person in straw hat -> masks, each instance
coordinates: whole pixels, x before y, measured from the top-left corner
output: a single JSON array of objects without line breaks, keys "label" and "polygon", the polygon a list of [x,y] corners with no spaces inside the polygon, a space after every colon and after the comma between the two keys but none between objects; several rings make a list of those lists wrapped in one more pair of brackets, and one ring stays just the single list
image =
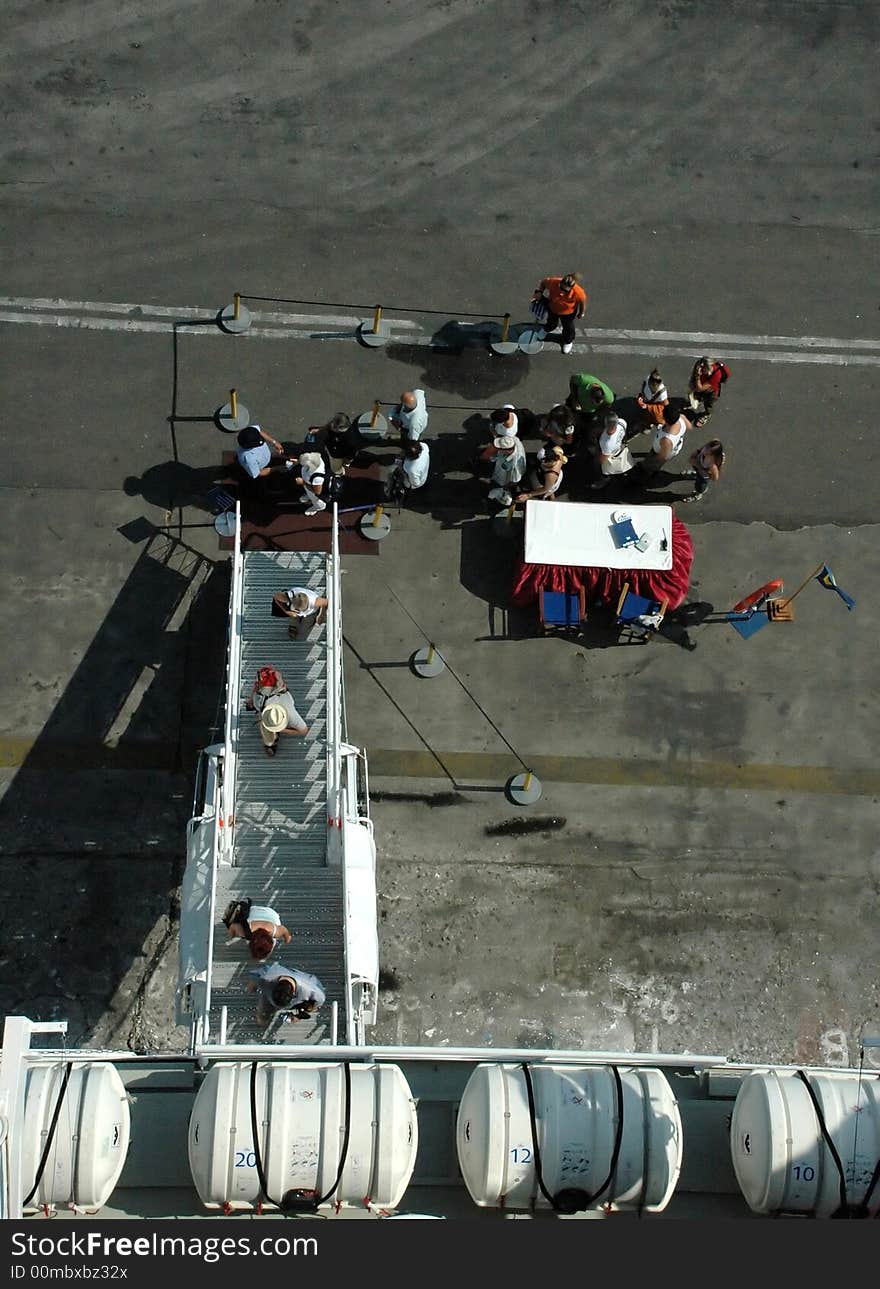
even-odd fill
[{"label": "person in straw hat", "polygon": [[252,692],[246,703],[246,708],[258,712],[258,727],[267,757],[277,755],[279,735],[306,736],[309,726],[298,712],[281,674],[274,668],[261,668]]}]

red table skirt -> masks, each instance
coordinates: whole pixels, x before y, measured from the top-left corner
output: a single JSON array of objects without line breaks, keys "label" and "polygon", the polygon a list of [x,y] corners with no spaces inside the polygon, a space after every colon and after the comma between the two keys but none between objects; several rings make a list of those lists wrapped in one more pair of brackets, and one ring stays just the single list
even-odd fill
[{"label": "red table skirt", "polygon": [[625,582],[635,594],[659,600],[668,599],[667,611],[673,611],[683,603],[687,595],[694,554],[691,536],[684,524],[673,513],[671,528],[673,561],[671,570],[625,570],[591,567],[535,564],[518,561],[513,582],[511,601],[514,606],[525,606],[537,600],[539,589],[574,593],[583,585],[588,598],[600,598],[615,605]]}]

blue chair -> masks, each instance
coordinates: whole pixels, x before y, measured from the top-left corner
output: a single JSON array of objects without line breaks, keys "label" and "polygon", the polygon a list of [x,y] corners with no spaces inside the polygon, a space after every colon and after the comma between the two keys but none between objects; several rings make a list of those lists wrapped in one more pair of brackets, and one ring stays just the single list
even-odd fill
[{"label": "blue chair", "polygon": [[569,633],[577,634],[586,615],[584,590],[582,586],[577,592],[570,593],[550,591],[540,588],[538,595],[539,624],[542,634],[546,635],[552,632]]},{"label": "blue chair", "polygon": [[[668,598],[661,601],[644,597],[629,590],[629,583],[624,583],[616,610],[616,624],[622,628],[619,638],[625,643],[647,643],[653,635],[658,632],[668,604]],[[641,620],[645,618],[653,618],[652,623]]]}]

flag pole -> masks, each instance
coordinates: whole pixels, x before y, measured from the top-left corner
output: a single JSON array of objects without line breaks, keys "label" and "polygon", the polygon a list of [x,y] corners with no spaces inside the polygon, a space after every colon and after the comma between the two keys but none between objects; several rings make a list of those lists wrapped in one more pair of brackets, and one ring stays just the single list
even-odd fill
[{"label": "flag pole", "polygon": [[817,577],[825,566],[823,562],[808,576],[795,592],[784,600],[780,601],[779,608],[787,607],[791,602],[808,584],[812,580]]}]

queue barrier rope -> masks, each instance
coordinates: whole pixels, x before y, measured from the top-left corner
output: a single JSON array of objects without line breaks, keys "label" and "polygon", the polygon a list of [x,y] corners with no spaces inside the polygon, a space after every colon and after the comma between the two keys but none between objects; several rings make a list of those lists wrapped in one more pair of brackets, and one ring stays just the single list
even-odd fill
[{"label": "queue barrier rope", "polygon": [[389,309],[398,313],[413,313],[447,317],[453,319],[458,318],[503,319],[511,315],[505,313],[469,312],[409,307],[385,304],[379,306],[375,304],[363,305],[346,302],[334,302],[251,295],[244,293],[236,293],[235,298],[249,300],[253,302],[298,305],[305,305],[313,307],[349,309],[372,314],[377,309]]},{"label": "queue barrier rope", "polygon": [[405,605],[389,583],[385,581],[386,588],[402,610],[423,637],[429,648],[441,657],[448,671],[499,738],[520,764],[528,779],[530,786],[532,774],[526,762],[475,697],[452,667],[446,657],[436,647],[431,638]]}]

